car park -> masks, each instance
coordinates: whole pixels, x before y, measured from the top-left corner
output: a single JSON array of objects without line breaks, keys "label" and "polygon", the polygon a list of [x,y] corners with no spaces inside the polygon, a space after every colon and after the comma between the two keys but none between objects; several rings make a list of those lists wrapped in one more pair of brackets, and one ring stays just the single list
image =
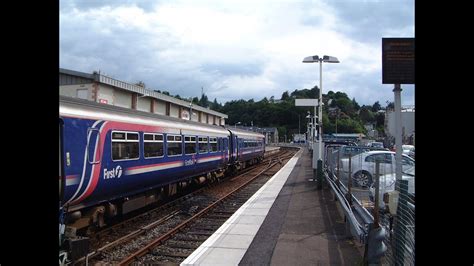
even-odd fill
[{"label": "car park", "polygon": [[411,157],[414,158],[415,152],[415,146],[413,145],[402,145],[402,151],[403,149],[402,153]]},{"label": "car park", "polygon": [[[368,187],[372,185],[376,169],[375,170],[376,161],[380,162],[379,174],[381,175],[393,173],[395,172],[395,152],[380,150],[374,151],[364,152],[351,157],[351,176],[354,186],[363,187]],[[402,154],[402,171],[406,171],[408,168],[415,167],[415,160],[408,156]],[[348,177],[349,173],[349,158],[342,158],[340,161],[340,169],[343,177]]]},{"label": "car park", "polygon": [[377,148],[384,148],[384,144],[381,142],[372,142],[368,144],[368,147]]},{"label": "car park", "polygon": [[[389,206],[391,206],[392,200],[389,198],[394,196],[393,192],[395,191],[396,181],[396,173],[389,173],[391,174],[386,174],[379,177],[379,208],[383,211],[390,211],[393,215],[396,211],[395,209],[389,210]],[[408,194],[414,203],[415,191],[415,167],[413,166],[402,171],[402,180],[408,180]],[[370,186],[369,191],[369,198],[373,203],[375,200],[375,183]]]}]

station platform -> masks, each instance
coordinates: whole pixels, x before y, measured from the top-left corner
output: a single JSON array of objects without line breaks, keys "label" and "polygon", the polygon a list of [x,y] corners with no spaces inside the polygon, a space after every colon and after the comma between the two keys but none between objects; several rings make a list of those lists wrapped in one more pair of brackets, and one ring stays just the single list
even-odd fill
[{"label": "station platform", "polygon": [[311,165],[311,159],[307,149],[302,148],[299,152],[233,215],[224,224],[184,261],[180,265],[361,265],[363,261],[363,247],[346,235],[344,220],[340,213],[329,188],[318,190],[316,182],[308,181],[314,177]]}]

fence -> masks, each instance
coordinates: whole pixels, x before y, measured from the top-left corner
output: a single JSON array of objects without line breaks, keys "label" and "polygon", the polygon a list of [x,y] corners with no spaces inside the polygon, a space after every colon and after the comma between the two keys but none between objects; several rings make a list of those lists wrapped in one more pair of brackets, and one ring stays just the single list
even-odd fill
[{"label": "fence", "polygon": [[361,151],[359,154],[357,149],[353,149],[354,153],[349,153],[340,146],[327,145],[325,155],[325,173],[326,179],[333,189],[336,195],[341,195],[345,197],[338,196],[338,200],[344,208],[345,215],[351,230],[352,235],[366,245],[365,256],[366,263],[370,264],[395,265],[415,265],[415,209],[414,176],[414,160],[404,159],[403,169],[405,173],[402,180],[396,180],[395,171],[394,155],[388,151],[372,152]]}]

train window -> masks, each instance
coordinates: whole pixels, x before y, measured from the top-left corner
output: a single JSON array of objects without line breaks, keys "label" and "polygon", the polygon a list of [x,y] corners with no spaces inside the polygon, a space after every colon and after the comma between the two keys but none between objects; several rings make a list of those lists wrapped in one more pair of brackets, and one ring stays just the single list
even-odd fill
[{"label": "train window", "polygon": [[199,153],[207,153],[209,151],[208,144],[208,138],[206,137],[199,137],[198,140],[198,145]]},{"label": "train window", "polygon": [[150,134],[144,133],[144,158],[162,157],[164,154],[164,152],[163,135],[159,134]]},{"label": "train window", "polygon": [[192,154],[196,154],[196,137],[194,136],[186,136],[184,137],[185,141],[185,154],[187,155]]},{"label": "train window", "polygon": [[213,137],[209,138],[210,147],[210,151],[213,152],[217,152],[218,150],[217,143],[217,139],[218,138]]},{"label": "train window", "polygon": [[167,135],[167,155],[170,156],[177,156],[182,155],[182,140],[181,136],[177,135]]},{"label": "train window", "polygon": [[138,133],[134,132],[120,132],[112,131],[112,160],[120,160],[139,159],[139,137]]},{"label": "train window", "polygon": [[125,132],[112,132],[112,139],[115,140],[125,140]]},{"label": "train window", "polygon": [[127,140],[137,140],[138,142],[139,136],[138,138],[138,133],[127,133]]}]

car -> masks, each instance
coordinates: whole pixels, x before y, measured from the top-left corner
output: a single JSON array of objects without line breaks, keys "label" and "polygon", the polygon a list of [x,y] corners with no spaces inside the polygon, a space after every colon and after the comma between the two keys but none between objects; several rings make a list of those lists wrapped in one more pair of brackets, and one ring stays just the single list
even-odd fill
[{"label": "car", "polygon": [[384,144],[381,142],[372,142],[368,144],[368,147],[377,148],[384,148]]},{"label": "car", "polygon": [[365,146],[353,146],[345,145],[340,148],[340,155],[339,153],[340,158],[346,158],[351,157],[358,154],[365,152],[371,151],[372,149],[372,148]]},{"label": "car", "polygon": [[411,157],[414,158],[415,150],[415,146],[411,145],[402,145],[402,151],[403,149],[402,153]]},{"label": "car", "polygon": [[[379,181],[379,204],[380,210],[385,211],[389,211],[395,214],[396,210],[389,210],[389,205],[390,207],[389,200],[390,194],[395,191],[396,179],[396,173],[391,173],[380,176]],[[402,173],[402,180],[408,180],[408,193],[413,200],[415,196],[415,166],[405,169]],[[369,191],[369,199],[373,202],[375,202],[375,183],[370,186]]]},{"label": "car", "polygon": [[[395,165],[395,152],[380,150],[371,151],[358,154],[351,157],[351,177],[355,186],[364,187],[370,187],[373,182],[373,177],[375,174],[375,169],[376,161],[380,161],[380,175],[394,173],[396,168]],[[408,168],[415,167],[415,160],[407,155],[402,154],[402,171],[406,171]],[[340,161],[340,167],[342,175],[347,178],[349,171],[349,158],[342,158]]]}]

